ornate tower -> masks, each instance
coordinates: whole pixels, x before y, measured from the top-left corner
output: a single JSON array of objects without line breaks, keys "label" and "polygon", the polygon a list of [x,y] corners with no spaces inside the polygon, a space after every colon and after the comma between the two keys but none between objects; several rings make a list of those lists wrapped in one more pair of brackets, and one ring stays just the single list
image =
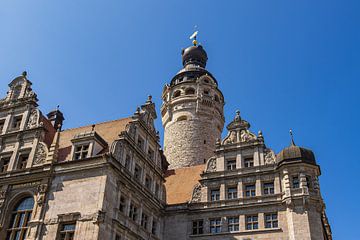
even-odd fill
[{"label": "ornate tower", "polygon": [[167,159],[170,164],[169,168],[179,168],[206,163],[204,162],[214,154],[216,140],[220,138],[224,123],[224,117],[223,113],[224,99],[222,92],[219,90],[217,81],[213,75],[205,69],[208,58],[207,54],[201,45],[198,45],[195,39],[192,46],[182,50],[182,58],[183,68],[173,78],[170,83],[165,85],[162,94],[163,103],[161,108],[162,122],[164,129],[164,152]]}]

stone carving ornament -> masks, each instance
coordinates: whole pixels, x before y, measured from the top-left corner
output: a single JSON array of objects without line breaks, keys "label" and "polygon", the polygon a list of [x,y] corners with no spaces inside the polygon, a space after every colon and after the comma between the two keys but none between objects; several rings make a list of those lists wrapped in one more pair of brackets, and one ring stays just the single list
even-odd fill
[{"label": "stone carving ornament", "polygon": [[44,203],[46,190],[47,190],[47,184],[40,184],[37,189],[38,190],[36,200],[37,204],[41,206]]},{"label": "stone carving ornament", "polygon": [[34,158],[34,162],[33,160],[34,165],[40,164],[44,163],[47,155],[48,149],[47,151],[47,147],[43,142],[39,142],[37,148]]},{"label": "stone carving ornament", "polygon": [[274,164],[276,161],[276,157],[274,151],[273,151],[270,149],[265,149],[265,164]]},{"label": "stone carving ornament", "polygon": [[202,185],[199,183],[198,183],[194,186],[193,190],[191,202],[200,202],[201,200],[201,193]]},{"label": "stone carving ornament", "polygon": [[242,130],[241,133],[241,142],[248,142],[254,140],[256,140],[256,136],[248,130]]},{"label": "stone carving ornament", "polygon": [[215,172],[216,170],[216,159],[217,158],[213,157],[208,160],[206,172]]},{"label": "stone carving ornament", "polygon": [[32,110],[27,124],[26,128],[29,129],[37,127],[38,123],[39,115],[38,110],[34,109],[35,110]]},{"label": "stone carving ornament", "polygon": [[114,143],[114,147],[112,153],[115,159],[119,161],[121,161],[123,154],[123,145],[121,141],[117,141]]}]

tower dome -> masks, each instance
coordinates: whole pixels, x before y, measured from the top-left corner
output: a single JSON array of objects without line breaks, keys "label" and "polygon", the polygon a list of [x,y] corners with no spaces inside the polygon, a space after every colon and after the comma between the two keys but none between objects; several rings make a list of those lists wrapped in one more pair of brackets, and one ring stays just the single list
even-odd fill
[{"label": "tower dome", "polygon": [[219,90],[217,81],[210,72],[205,69],[208,58],[206,52],[202,46],[197,45],[195,40],[194,45],[182,50],[182,59],[183,67],[172,79],[170,84],[165,84],[162,95],[163,103],[161,108],[162,122],[164,129],[164,153],[170,165],[170,169],[185,167],[201,164],[214,155],[216,139],[220,138],[224,123],[224,116],[223,112],[224,100],[223,93]]},{"label": "tower dome", "polygon": [[182,50],[182,58],[183,66],[189,65],[191,64],[200,66],[204,68],[205,68],[207,61],[208,60],[206,51],[205,51],[201,45],[194,45],[196,46],[191,46],[187,48]]}]

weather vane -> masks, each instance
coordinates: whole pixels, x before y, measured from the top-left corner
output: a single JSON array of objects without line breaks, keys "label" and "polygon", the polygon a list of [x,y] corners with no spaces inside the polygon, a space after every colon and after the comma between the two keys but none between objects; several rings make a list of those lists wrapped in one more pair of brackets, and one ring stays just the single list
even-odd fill
[{"label": "weather vane", "polygon": [[197,41],[196,39],[198,34],[198,31],[195,31],[190,37],[189,39],[191,40],[192,38],[193,40],[192,42],[194,46],[196,46],[198,42]]},{"label": "weather vane", "polygon": [[295,145],[294,138],[292,129],[289,130],[289,131],[291,138],[291,143],[294,147]]}]

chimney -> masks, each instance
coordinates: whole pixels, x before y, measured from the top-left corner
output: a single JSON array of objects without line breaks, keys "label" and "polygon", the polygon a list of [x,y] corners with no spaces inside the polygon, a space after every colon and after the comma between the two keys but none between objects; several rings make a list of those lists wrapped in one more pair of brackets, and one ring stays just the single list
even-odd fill
[{"label": "chimney", "polygon": [[63,113],[59,110],[59,106],[56,106],[58,107],[54,110],[48,113],[47,116],[50,121],[56,130],[61,130],[62,125],[64,120]]}]

